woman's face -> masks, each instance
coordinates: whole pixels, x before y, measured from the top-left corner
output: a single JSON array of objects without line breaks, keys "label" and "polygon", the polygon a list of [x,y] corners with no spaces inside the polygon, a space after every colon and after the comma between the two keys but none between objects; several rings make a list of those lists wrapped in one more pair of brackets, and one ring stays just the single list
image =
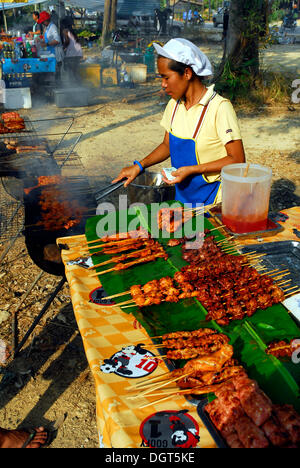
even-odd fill
[{"label": "woman's face", "polygon": [[186,73],[182,77],[179,73],[172,70],[169,67],[170,60],[166,58],[158,58],[158,71],[162,78],[162,87],[169,96],[176,100],[181,99],[185,95],[189,85],[190,81]]}]

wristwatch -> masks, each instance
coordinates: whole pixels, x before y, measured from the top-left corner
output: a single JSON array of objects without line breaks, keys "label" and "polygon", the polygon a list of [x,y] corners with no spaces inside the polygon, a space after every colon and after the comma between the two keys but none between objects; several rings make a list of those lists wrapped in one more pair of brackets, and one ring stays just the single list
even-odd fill
[{"label": "wristwatch", "polygon": [[141,172],[139,173],[143,173],[144,172],[144,168],[143,167],[139,161],[135,160],[133,163],[134,165],[138,165],[140,169]]}]

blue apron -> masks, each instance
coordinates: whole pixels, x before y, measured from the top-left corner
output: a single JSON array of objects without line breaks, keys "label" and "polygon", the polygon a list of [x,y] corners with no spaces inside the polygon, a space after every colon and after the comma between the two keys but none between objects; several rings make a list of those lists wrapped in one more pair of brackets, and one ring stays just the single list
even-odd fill
[{"label": "blue apron", "polygon": [[47,29],[44,34],[44,38],[46,45],[47,43],[47,48],[50,52],[56,56],[55,47],[56,46],[52,46],[48,45]]},{"label": "blue apron", "polygon": [[[214,204],[217,198],[221,185],[221,181],[212,182],[208,182],[204,176],[200,174],[186,178],[182,183],[176,184],[176,200],[177,200],[183,203],[189,203],[195,206],[200,203],[207,205]],[[204,107],[198,122],[193,138],[189,139],[186,139],[178,137],[172,133],[172,124],[180,102],[177,103],[173,113],[171,124],[171,130],[169,134],[169,141],[171,160],[172,166],[178,169],[182,167],[198,165],[199,163],[197,158],[196,139],[201,129],[209,104]],[[215,94],[211,97],[211,101],[214,98]]]}]

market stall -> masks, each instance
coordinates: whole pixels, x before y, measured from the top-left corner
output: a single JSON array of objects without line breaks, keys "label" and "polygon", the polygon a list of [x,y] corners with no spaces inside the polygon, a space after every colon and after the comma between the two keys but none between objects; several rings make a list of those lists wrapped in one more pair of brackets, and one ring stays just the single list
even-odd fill
[{"label": "market stall", "polygon": [[[297,320],[283,304],[298,292],[299,286],[294,274],[299,267],[299,241],[298,236],[300,208],[296,208],[282,212],[281,231],[265,239],[263,244],[293,242],[295,257],[279,267],[271,268],[271,255],[258,253],[253,247],[254,239],[232,239],[217,220],[204,220],[204,244],[189,251],[180,237],[169,233],[176,228],[176,218],[167,228],[163,211],[157,219],[158,238],[152,239],[148,215],[139,213],[139,222],[130,235],[108,237],[101,235],[101,215],[87,220],[86,235],[58,239],[69,285],[75,314],[89,364],[95,380],[97,400],[97,420],[101,444],[105,447],[134,448],[146,446],[155,448],[182,447],[286,447],[299,446],[300,434],[299,411],[299,366],[296,357],[300,334]],[[186,211],[184,221],[194,223],[197,217]],[[132,224],[135,217],[131,212],[128,219]],[[242,255],[244,245],[249,250]]]},{"label": "market stall", "polygon": [[26,88],[30,88],[33,84],[33,78],[41,74],[49,73],[54,75],[56,70],[56,60],[55,56],[39,46],[39,42],[40,38],[35,38],[33,41],[30,36],[26,35],[19,37],[5,35],[2,35],[0,43],[2,71],[2,78],[4,81],[7,89]]},{"label": "market stall", "polygon": [[21,24],[12,28],[8,28],[7,24],[6,11],[16,7],[21,8],[35,5],[40,3],[44,3],[45,0],[28,0],[23,2],[13,1],[1,2],[5,28],[0,32],[0,49],[1,71],[1,79],[5,82],[6,93],[5,104],[6,108],[31,108],[31,88],[39,82],[39,78],[42,74],[44,83],[47,75],[47,81],[53,82],[57,66],[55,55],[49,52],[45,47],[41,47],[40,42],[42,38],[30,33],[25,33],[28,29],[24,28]]}]

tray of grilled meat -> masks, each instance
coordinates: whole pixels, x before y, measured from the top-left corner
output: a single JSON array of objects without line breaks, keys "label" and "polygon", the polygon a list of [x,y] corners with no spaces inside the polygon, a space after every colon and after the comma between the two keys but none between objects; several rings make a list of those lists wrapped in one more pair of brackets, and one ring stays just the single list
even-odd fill
[{"label": "tray of grilled meat", "polygon": [[270,399],[261,389],[256,381],[249,378],[246,372],[242,372],[231,380],[221,385],[215,391],[216,398],[210,401],[206,399],[201,401],[197,408],[198,414],[219,448],[300,448],[300,416],[291,405],[281,404],[274,404]]}]

